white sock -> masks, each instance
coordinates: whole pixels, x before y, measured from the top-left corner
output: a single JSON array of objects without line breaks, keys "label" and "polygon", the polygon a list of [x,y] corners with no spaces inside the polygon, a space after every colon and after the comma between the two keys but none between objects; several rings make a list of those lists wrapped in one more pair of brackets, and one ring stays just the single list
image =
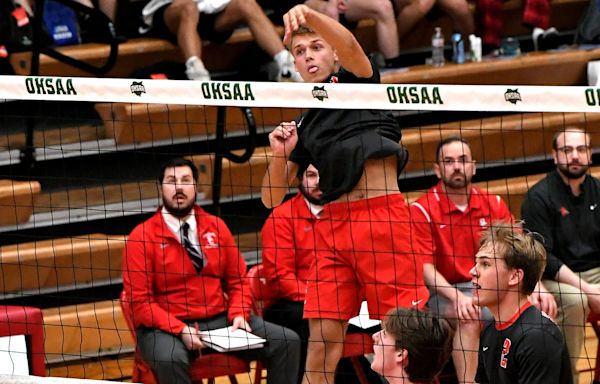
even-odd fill
[{"label": "white sock", "polygon": [[196,56],[192,56],[186,60],[186,73],[187,77],[191,80],[195,80],[206,81],[210,80],[210,75],[203,63],[201,59]]}]

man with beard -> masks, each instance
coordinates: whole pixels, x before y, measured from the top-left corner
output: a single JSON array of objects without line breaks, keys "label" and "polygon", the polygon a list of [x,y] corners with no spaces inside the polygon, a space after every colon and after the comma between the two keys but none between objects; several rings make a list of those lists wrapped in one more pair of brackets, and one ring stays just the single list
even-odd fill
[{"label": "man with beard", "polygon": [[576,375],[575,365],[580,355],[585,335],[585,323],[589,309],[600,314],[600,181],[588,174],[592,154],[589,134],[577,127],[568,127],[554,135],[552,153],[556,168],[529,190],[524,199],[521,212],[524,224],[529,230],[537,232],[543,236],[548,260],[543,277],[544,284],[554,296],[559,306],[557,321],[563,331],[571,359],[574,375]]},{"label": "man with beard", "polygon": [[298,333],[303,343],[301,357],[301,368],[306,362],[306,345],[309,336],[308,321],[303,319],[303,313],[307,282],[310,276],[310,272],[315,259],[315,240],[314,227],[323,208],[319,199],[322,193],[319,188],[319,172],[311,163],[301,177],[298,194],[275,208],[265,222],[261,232],[262,240],[262,261],[271,296],[274,300],[273,304],[265,310],[264,316],[268,321],[288,327]]},{"label": "man with beard", "polygon": [[195,203],[198,172],[194,164],[186,159],[176,158],[163,165],[158,178],[164,205],[149,219],[135,228],[128,238],[123,257],[123,275],[124,297],[131,305],[139,350],[143,358],[153,369],[159,383],[190,383],[189,370],[193,358],[204,348],[199,331],[221,328],[232,325],[234,329],[242,328],[268,340],[264,348],[234,352],[237,356],[250,360],[259,359],[265,361],[268,372],[268,383],[294,383],[299,370],[300,343],[296,332],[267,322],[250,314],[252,306],[251,292],[246,276],[246,265],[238,250],[232,235],[222,220],[207,213]]},{"label": "man with beard", "polygon": [[[482,233],[495,221],[513,222],[513,218],[507,206],[499,196],[490,194],[472,185],[472,178],[477,170],[468,142],[460,136],[451,136],[441,141],[437,148],[434,172],[441,181],[425,193],[411,207],[415,241],[420,242],[426,251],[426,259],[424,267],[424,278],[431,291],[429,306],[434,313],[456,322],[457,330],[454,337],[452,357],[459,382],[473,383],[477,366],[477,353],[481,319],[489,320],[493,317],[487,309],[481,309],[472,299],[470,270],[473,265]],[[533,300],[552,316],[557,309],[551,295],[542,294],[537,289]]]}]

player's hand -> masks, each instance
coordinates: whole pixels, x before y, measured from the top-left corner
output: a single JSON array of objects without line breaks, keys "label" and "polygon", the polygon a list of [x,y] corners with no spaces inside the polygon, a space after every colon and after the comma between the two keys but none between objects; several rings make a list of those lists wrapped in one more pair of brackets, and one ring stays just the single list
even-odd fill
[{"label": "player's hand", "polygon": [[283,41],[286,45],[291,42],[292,34],[299,29],[299,27],[306,24],[306,16],[312,12],[313,12],[310,8],[303,4],[299,4],[290,9],[283,17],[284,27],[285,32]]},{"label": "player's hand", "polygon": [[455,303],[458,319],[462,321],[479,321],[481,316],[480,313],[480,307],[475,304],[472,298],[457,290],[457,293]]},{"label": "player's hand", "polygon": [[600,314],[600,284],[587,284],[587,285],[584,291],[587,296],[588,300],[588,304],[591,310],[596,314]]},{"label": "player's hand", "polygon": [[538,282],[533,292],[529,297],[529,301],[537,308],[541,311],[544,312],[553,319],[556,319],[557,313],[558,308],[554,297],[546,288],[541,282]]},{"label": "player's hand", "polygon": [[186,326],[181,332],[180,337],[187,349],[192,351],[196,351],[205,348],[201,340],[199,330],[195,327]]},{"label": "player's hand", "polygon": [[298,137],[295,120],[290,122],[283,122],[269,134],[269,141],[273,156],[281,156],[287,158],[296,146],[298,141]]},{"label": "player's hand", "polygon": [[243,329],[247,331],[248,332],[252,332],[252,330],[250,326],[243,316],[238,316],[233,319],[232,327],[232,331],[234,331],[238,329]]}]

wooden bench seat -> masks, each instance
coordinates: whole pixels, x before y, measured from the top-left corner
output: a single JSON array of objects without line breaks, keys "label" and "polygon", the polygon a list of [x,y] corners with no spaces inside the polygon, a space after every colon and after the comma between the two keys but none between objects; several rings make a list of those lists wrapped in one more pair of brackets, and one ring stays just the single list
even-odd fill
[{"label": "wooden bench seat", "polygon": [[68,238],[64,238],[9,245],[0,247],[0,269],[2,284],[0,288],[3,294],[50,289],[81,284],[88,284],[113,279],[119,279],[121,275],[122,254],[125,242],[125,236],[97,234],[91,234]]},{"label": "wooden bench seat", "polygon": [[26,181],[0,180],[0,226],[13,225],[24,223],[28,221],[32,214],[35,202],[41,190],[41,186],[39,182],[35,181]]},{"label": "wooden bench seat", "polygon": [[[116,143],[120,145],[161,140],[172,140],[180,138],[203,135],[208,136],[214,135],[216,129],[217,113],[217,107],[203,106],[151,104],[97,103],[96,108],[104,123],[106,130],[106,137],[114,138]],[[258,128],[269,126],[274,126],[285,120],[288,121],[294,119],[300,112],[300,108],[252,108],[253,114]],[[247,132],[247,123],[240,108],[234,107],[227,108],[226,133],[239,132]]]},{"label": "wooden bench seat", "polygon": [[56,364],[76,360],[83,360],[109,354],[131,353],[135,347],[131,333],[122,314],[118,300],[109,300],[100,302],[53,308],[43,310],[45,337],[45,348],[47,364]]},{"label": "wooden bench seat", "polygon": [[409,84],[464,84],[483,85],[487,84],[508,85],[587,85],[587,62],[600,59],[600,47],[592,50],[573,50],[545,52],[534,52],[513,58],[501,58],[487,59],[481,62],[471,62],[463,64],[448,63],[442,67],[436,68],[429,65],[420,65],[394,71],[386,71],[382,76],[382,83]]}]

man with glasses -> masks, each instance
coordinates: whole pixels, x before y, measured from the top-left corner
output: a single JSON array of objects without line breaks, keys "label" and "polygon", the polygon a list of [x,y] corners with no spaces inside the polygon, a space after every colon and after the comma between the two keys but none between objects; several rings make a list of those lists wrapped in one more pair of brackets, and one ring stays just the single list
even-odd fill
[{"label": "man with glasses", "polygon": [[[452,356],[459,383],[473,383],[477,367],[477,352],[480,330],[480,320],[491,321],[494,316],[485,308],[481,309],[473,300],[471,277],[470,272],[480,245],[481,233],[496,221],[512,222],[513,218],[504,201],[497,195],[490,194],[472,184],[472,179],[476,172],[476,161],[473,159],[470,144],[461,136],[449,136],[440,142],[436,150],[436,162],[433,170],[440,181],[411,205],[411,211],[415,241],[423,242],[423,248],[427,254],[424,266],[424,279],[431,292],[429,306],[433,312],[450,320],[456,324]],[[533,292],[532,301],[543,310],[553,317],[556,307],[552,297],[541,285]]]},{"label": "man with glasses", "polygon": [[575,382],[577,382],[577,373],[575,366],[580,354],[585,335],[585,322],[590,309],[600,314],[600,181],[588,174],[591,161],[591,139],[589,134],[577,127],[568,127],[554,135],[552,153],[556,168],[528,191],[521,207],[525,227],[543,236],[547,253],[547,265],[544,272],[543,281],[548,290],[553,293],[558,305],[558,313],[557,322],[562,328],[571,358]]}]

